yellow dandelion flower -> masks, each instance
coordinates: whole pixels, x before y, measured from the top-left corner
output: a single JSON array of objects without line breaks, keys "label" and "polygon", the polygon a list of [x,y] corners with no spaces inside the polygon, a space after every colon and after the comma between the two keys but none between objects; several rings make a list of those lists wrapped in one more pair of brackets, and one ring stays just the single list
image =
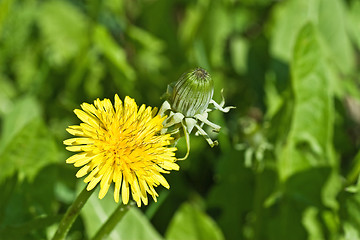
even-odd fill
[{"label": "yellow dandelion flower", "polygon": [[79,178],[89,174],[84,180],[89,191],[100,183],[99,199],[102,199],[106,194],[111,184],[115,182],[114,199],[117,203],[121,194],[123,204],[128,204],[131,189],[132,197],[140,208],[142,201],[146,206],[148,202],[147,193],[151,195],[156,203],[158,195],[154,188],[161,184],[166,188],[170,186],[161,173],[167,173],[171,170],[179,170],[175,156],[176,147],[169,147],[172,137],[168,134],[159,134],[163,127],[162,123],[165,118],[155,114],[158,110],[142,105],[139,109],[133,98],[125,97],[124,104],[116,94],[114,107],[109,99],[95,100],[93,104],[83,103],[81,106],[82,110],[77,109],[73,111],[83,123],[79,125],[67,127],[67,131],[76,137],[64,141],[67,150],[78,153],[68,158],[66,162],[77,167],[82,167],[75,176]]}]

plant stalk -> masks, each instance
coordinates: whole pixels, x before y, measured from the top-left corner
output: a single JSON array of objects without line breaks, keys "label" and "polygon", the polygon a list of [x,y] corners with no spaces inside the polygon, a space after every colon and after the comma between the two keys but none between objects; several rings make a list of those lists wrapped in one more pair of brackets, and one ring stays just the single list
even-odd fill
[{"label": "plant stalk", "polygon": [[85,187],[72,204],[67,210],[65,214],[60,222],[57,230],[53,238],[51,239],[56,240],[64,240],[67,234],[75,220],[78,215],[79,215],[80,211],[93,192],[94,192],[95,188],[90,191],[86,191],[86,185]]},{"label": "plant stalk", "polygon": [[121,220],[131,207],[131,204],[123,205],[125,204],[121,203],[107,220],[97,232],[93,238],[91,239],[94,240],[98,240],[107,239],[107,237],[115,227]]}]

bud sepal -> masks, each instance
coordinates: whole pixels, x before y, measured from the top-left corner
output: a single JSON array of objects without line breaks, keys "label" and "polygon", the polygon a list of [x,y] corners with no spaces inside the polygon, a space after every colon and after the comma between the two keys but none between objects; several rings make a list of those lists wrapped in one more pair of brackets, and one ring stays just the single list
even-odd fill
[{"label": "bud sepal", "polygon": [[[162,116],[168,115],[163,124],[162,134],[168,133],[172,134],[176,142],[180,137],[185,136],[187,147],[187,151],[186,156],[177,160],[183,160],[188,157],[190,150],[190,139],[189,134],[195,129],[195,136],[202,135],[211,147],[218,145],[218,142],[212,140],[203,128],[205,124],[211,128],[213,132],[219,132],[222,127],[208,120],[208,113],[214,110],[219,110],[225,113],[229,112],[230,109],[235,108],[231,106],[225,107],[225,100],[223,96],[223,90],[221,90],[222,101],[218,104],[212,99],[214,90],[214,86],[213,81],[207,71],[201,68],[197,68],[182,75],[177,82],[170,84],[165,95],[167,96],[158,113]],[[213,107],[209,108],[210,103]]]}]

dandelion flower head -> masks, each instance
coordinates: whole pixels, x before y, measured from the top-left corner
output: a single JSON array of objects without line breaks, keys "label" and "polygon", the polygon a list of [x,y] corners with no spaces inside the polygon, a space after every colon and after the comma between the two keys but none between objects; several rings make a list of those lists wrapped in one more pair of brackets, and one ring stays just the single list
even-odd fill
[{"label": "dandelion flower head", "polygon": [[165,117],[156,114],[157,109],[142,105],[139,109],[133,98],[125,97],[124,104],[116,94],[114,106],[109,99],[95,100],[93,104],[84,103],[80,106],[83,110],[77,109],[73,111],[82,122],[78,125],[68,127],[67,131],[76,137],[64,141],[67,150],[77,153],[66,160],[66,162],[80,168],[75,177],[79,178],[87,175],[83,182],[88,183],[87,190],[91,191],[99,182],[100,186],[99,199],[103,198],[109,190],[110,185],[114,182],[114,200],[118,203],[120,195],[124,204],[128,203],[131,191],[132,197],[140,208],[142,201],[146,206],[148,202],[147,194],[151,195],[156,202],[158,195],[154,188],[161,184],[164,188],[169,188],[168,182],[161,174],[180,169],[176,162],[175,154],[176,148],[169,146],[172,138],[169,134],[160,134]]}]

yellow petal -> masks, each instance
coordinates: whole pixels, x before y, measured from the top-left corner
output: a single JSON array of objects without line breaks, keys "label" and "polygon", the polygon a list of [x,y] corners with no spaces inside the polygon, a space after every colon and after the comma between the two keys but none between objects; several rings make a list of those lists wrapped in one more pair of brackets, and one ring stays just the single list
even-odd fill
[{"label": "yellow petal", "polygon": [[100,183],[100,189],[101,187],[99,194],[99,199],[101,199],[105,196],[108,191],[109,188],[112,181],[112,171],[108,171],[102,178],[101,182]]},{"label": "yellow petal", "polygon": [[128,183],[129,182],[125,181],[125,177],[124,180],[122,184],[122,200],[123,204],[127,204],[129,200],[129,188]]},{"label": "yellow petal", "polygon": [[74,112],[80,120],[84,121],[83,122],[88,124],[94,127],[99,126],[100,124],[98,119],[91,115],[90,114],[78,109],[75,109]]},{"label": "yellow petal", "polygon": [[94,178],[92,178],[92,179],[88,185],[87,186],[87,190],[89,191],[93,189],[99,182],[102,178],[102,176],[98,176]]},{"label": "yellow petal", "polygon": [[68,145],[78,145],[89,144],[93,144],[94,142],[94,140],[90,138],[72,138],[70,139],[65,140],[64,139],[63,144]]},{"label": "yellow petal", "polygon": [[80,153],[73,155],[66,160],[66,163],[70,164],[74,163],[79,160],[87,156],[85,155],[88,154],[83,152],[81,153]]},{"label": "yellow petal", "polygon": [[91,166],[87,165],[83,167],[76,173],[76,177],[79,178],[83,177],[84,176],[89,172],[90,168],[90,167]]}]

